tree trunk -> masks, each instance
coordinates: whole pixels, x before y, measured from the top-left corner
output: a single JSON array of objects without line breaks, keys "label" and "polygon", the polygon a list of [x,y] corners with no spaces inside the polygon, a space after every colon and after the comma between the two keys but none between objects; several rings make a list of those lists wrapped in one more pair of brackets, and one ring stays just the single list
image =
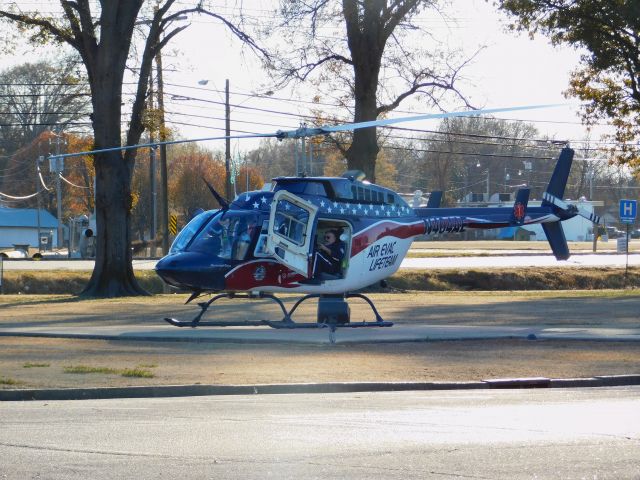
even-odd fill
[{"label": "tree trunk", "polygon": [[[375,182],[375,172],[376,160],[379,149],[377,141],[377,131],[376,127],[372,127],[355,130],[352,142],[345,155],[346,156],[349,170],[362,170],[365,174],[368,181]],[[354,122],[374,120],[377,118],[375,94],[374,93],[372,105],[367,100],[367,106],[360,104],[356,111],[361,110],[360,115],[356,114]]]},{"label": "tree trunk", "polygon": [[[377,94],[378,82],[384,48],[384,42],[380,41],[383,26],[377,13],[381,7],[381,1],[372,1],[364,6],[364,14],[362,18],[358,13],[357,1],[349,0],[343,0],[343,11],[347,25],[348,43],[354,70],[354,96],[355,106],[354,123],[376,120],[378,115],[377,104]],[[376,160],[379,149],[377,141],[376,127],[354,130],[352,143],[345,153],[349,169],[355,169],[363,171],[369,181],[375,182],[375,172]]]},{"label": "tree trunk", "polygon": [[[351,52],[354,59],[354,71],[355,109],[354,122],[377,120],[377,92],[381,55],[364,46],[364,51],[357,51],[354,47]],[[345,153],[350,171],[356,169],[364,172],[368,181],[375,182],[375,168],[377,155],[379,151],[377,140],[377,130],[375,126],[354,131],[352,143]]]},{"label": "tree trunk", "polygon": [[130,248],[131,184],[131,167],[126,164],[119,152],[111,152],[106,154],[96,155],[96,223],[97,229],[95,266],[90,280],[81,295],[95,297],[114,297],[149,294],[139,286],[134,274],[132,264],[132,252]]},{"label": "tree trunk", "polygon": [[[146,291],[140,287],[134,275],[132,264],[132,252],[130,248],[130,231],[132,202],[131,189],[135,156],[116,150],[111,152],[96,154],[94,158],[96,177],[96,258],[94,270],[89,282],[81,294],[85,296],[102,297],[114,297],[134,295],[149,295]],[[120,129],[122,94],[122,76],[117,74],[111,66],[115,60],[108,52],[97,59],[94,71],[90,73],[94,113],[92,117],[96,150],[121,146]]]}]

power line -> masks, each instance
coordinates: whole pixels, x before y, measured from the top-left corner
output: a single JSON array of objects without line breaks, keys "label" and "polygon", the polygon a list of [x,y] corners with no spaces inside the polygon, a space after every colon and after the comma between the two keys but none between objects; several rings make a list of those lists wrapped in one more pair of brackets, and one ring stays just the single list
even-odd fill
[{"label": "power line", "polygon": [[38,195],[43,192],[40,189],[38,192],[25,196],[14,196],[10,195],[0,192],[0,197],[2,197],[7,198],[11,200],[25,200],[36,197]]},{"label": "power line", "polygon": [[86,189],[90,189],[90,187],[88,187],[77,185],[73,183],[62,175],[60,172],[58,175],[60,178],[61,179],[69,185],[77,188]]},{"label": "power line", "polygon": [[[186,126],[189,126],[209,129],[213,130],[226,131],[226,129],[224,128],[215,127],[188,123],[169,120],[164,120],[168,123]],[[254,132],[239,130],[229,130],[233,133],[238,133],[252,135],[262,135],[258,132]]]},{"label": "power line", "polygon": [[451,155],[457,155],[479,157],[507,158],[510,159],[523,159],[546,160],[551,160],[555,157],[543,157],[528,155],[509,155],[484,153],[462,152],[442,151],[427,149],[412,148],[393,146],[386,146],[382,148],[393,150],[416,151],[418,152]]},{"label": "power line", "polygon": [[66,93],[56,92],[54,93],[44,93],[22,94],[0,94],[0,98],[29,97],[75,97],[86,96],[90,97],[92,93]]},{"label": "power line", "polygon": [[[294,129],[298,127],[279,124],[272,124],[268,123],[243,120],[233,119],[232,121],[235,123],[242,123],[258,125],[269,126],[280,128]],[[213,117],[193,114],[165,111],[166,114],[173,115],[187,116],[189,117],[205,119],[221,121],[226,120],[222,117]]]},{"label": "power line", "polygon": [[85,125],[92,125],[92,122],[64,122],[50,123],[32,122],[34,123],[28,122],[23,123],[8,123],[0,124],[0,127],[31,126],[66,126],[70,125],[74,126]]}]

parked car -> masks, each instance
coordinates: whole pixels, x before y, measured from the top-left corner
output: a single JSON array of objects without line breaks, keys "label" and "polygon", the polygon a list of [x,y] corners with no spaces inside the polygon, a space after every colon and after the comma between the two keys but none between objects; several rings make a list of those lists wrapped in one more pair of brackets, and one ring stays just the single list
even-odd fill
[{"label": "parked car", "polygon": [[626,236],[626,232],[624,232],[612,226],[607,226],[606,229],[608,237],[611,239],[622,238],[620,237]]},{"label": "parked car", "polygon": [[636,239],[640,238],[640,229],[635,229],[630,232],[630,238],[635,239]]}]

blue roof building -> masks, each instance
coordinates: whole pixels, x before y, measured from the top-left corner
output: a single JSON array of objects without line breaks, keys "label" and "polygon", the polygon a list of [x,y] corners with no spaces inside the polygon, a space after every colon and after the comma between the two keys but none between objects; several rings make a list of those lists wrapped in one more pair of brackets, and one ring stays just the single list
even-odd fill
[{"label": "blue roof building", "polygon": [[[25,209],[11,208],[0,206],[0,248],[10,248],[17,244],[26,244],[37,248],[39,244],[38,235],[38,209]],[[46,249],[57,244],[57,219],[46,210],[42,209],[39,212],[40,222],[39,220],[41,237],[47,237]]]}]

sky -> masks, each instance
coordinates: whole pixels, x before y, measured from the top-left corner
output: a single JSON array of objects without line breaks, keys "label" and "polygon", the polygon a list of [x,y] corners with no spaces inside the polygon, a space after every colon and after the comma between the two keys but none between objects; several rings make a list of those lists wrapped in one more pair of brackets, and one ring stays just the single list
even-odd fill
[{"label": "sky", "polygon": [[[545,104],[566,104],[566,107],[495,115],[501,118],[515,118],[534,121],[541,133],[560,139],[584,139],[587,131],[580,123],[577,100],[565,98],[562,93],[568,86],[570,72],[577,66],[580,53],[571,48],[553,47],[543,36],[532,40],[525,34],[516,34],[505,31],[505,18],[497,13],[492,5],[483,0],[454,0],[453,9],[447,11],[451,19],[430,19],[428,24],[436,35],[454,47],[460,47],[471,56],[481,44],[485,46],[465,70],[461,90],[474,106],[490,108]],[[314,91],[292,93],[285,91],[274,92],[273,99],[247,97],[253,93],[263,92],[268,80],[250,53],[240,54],[238,42],[231,41],[220,26],[207,23],[194,23],[183,33],[174,46],[179,49],[179,72],[169,72],[164,77],[176,84],[195,87],[181,90],[187,96],[223,101],[224,81],[230,79],[231,104],[303,114],[308,113],[308,104],[286,102],[282,99],[297,98],[309,101]],[[232,112],[232,120],[262,121],[262,125],[232,123],[235,129],[268,132],[273,128],[296,127],[299,120],[295,118],[236,108]],[[394,116],[405,116],[434,111],[415,102],[402,105]],[[172,105],[192,103],[192,106],[182,105],[183,111],[196,112],[197,103],[177,100]],[[184,127],[186,135],[207,136],[206,130]],[[410,127],[421,128],[435,128],[437,121],[427,121]],[[222,105],[210,108],[222,117]],[[198,80],[209,80],[206,86],[197,85]],[[452,105],[452,109],[460,109],[460,105]],[[258,14],[263,11],[257,9],[253,13]],[[215,49],[206,47],[215,44]]]},{"label": "sky", "polygon": [[[588,133],[580,123],[577,100],[565,98],[562,93],[568,86],[569,74],[578,64],[580,52],[567,47],[553,47],[544,36],[532,40],[525,34],[517,34],[505,31],[506,19],[486,0],[452,0],[452,6],[445,10],[445,16],[432,16],[420,20],[440,40],[453,48],[461,48],[469,57],[481,46],[485,46],[464,70],[460,89],[473,106],[491,108],[546,104],[567,104],[559,108],[496,114],[498,118],[519,119],[533,122],[541,134],[563,140],[583,140]],[[212,19],[197,17],[190,22],[190,26],[175,39],[163,55],[167,119],[180,136],[187,138],[199,138],[223,135],[224,123],[224,88],[226,79],[230,81],[232,129],[238,131],[268,133],[281,129],[296,129],[303,115],[308,114],[314,91],[308,88],[295,91],[283,90],[264,96],[259,95],[269,89],[270,81],[256,57],[236,39],[231,36],[226,28]],[[272,18],[274,0],[245,0],[242,4],[248,15],[263,23]],[[407,116],[433,112],[434,108],[412,101],[403,104],[392,116]],[[5,67],[24,60],[28,55],[4,56],[0,57],[0,66]],[[438,122],[433,120],[405,125],[412,128],[435,129]],[[234,143],[234,148],[243,150],[253,147],[256,143],[240,139]],[[229,11],[224,5],[237,3],[214,0],[222,14]],[[605,128],[596,128],[591,136],[596,140]],[[460,110],[460,104],[451,103],[451,110]],[[37,0],[26,0],[35,4]]]}]

